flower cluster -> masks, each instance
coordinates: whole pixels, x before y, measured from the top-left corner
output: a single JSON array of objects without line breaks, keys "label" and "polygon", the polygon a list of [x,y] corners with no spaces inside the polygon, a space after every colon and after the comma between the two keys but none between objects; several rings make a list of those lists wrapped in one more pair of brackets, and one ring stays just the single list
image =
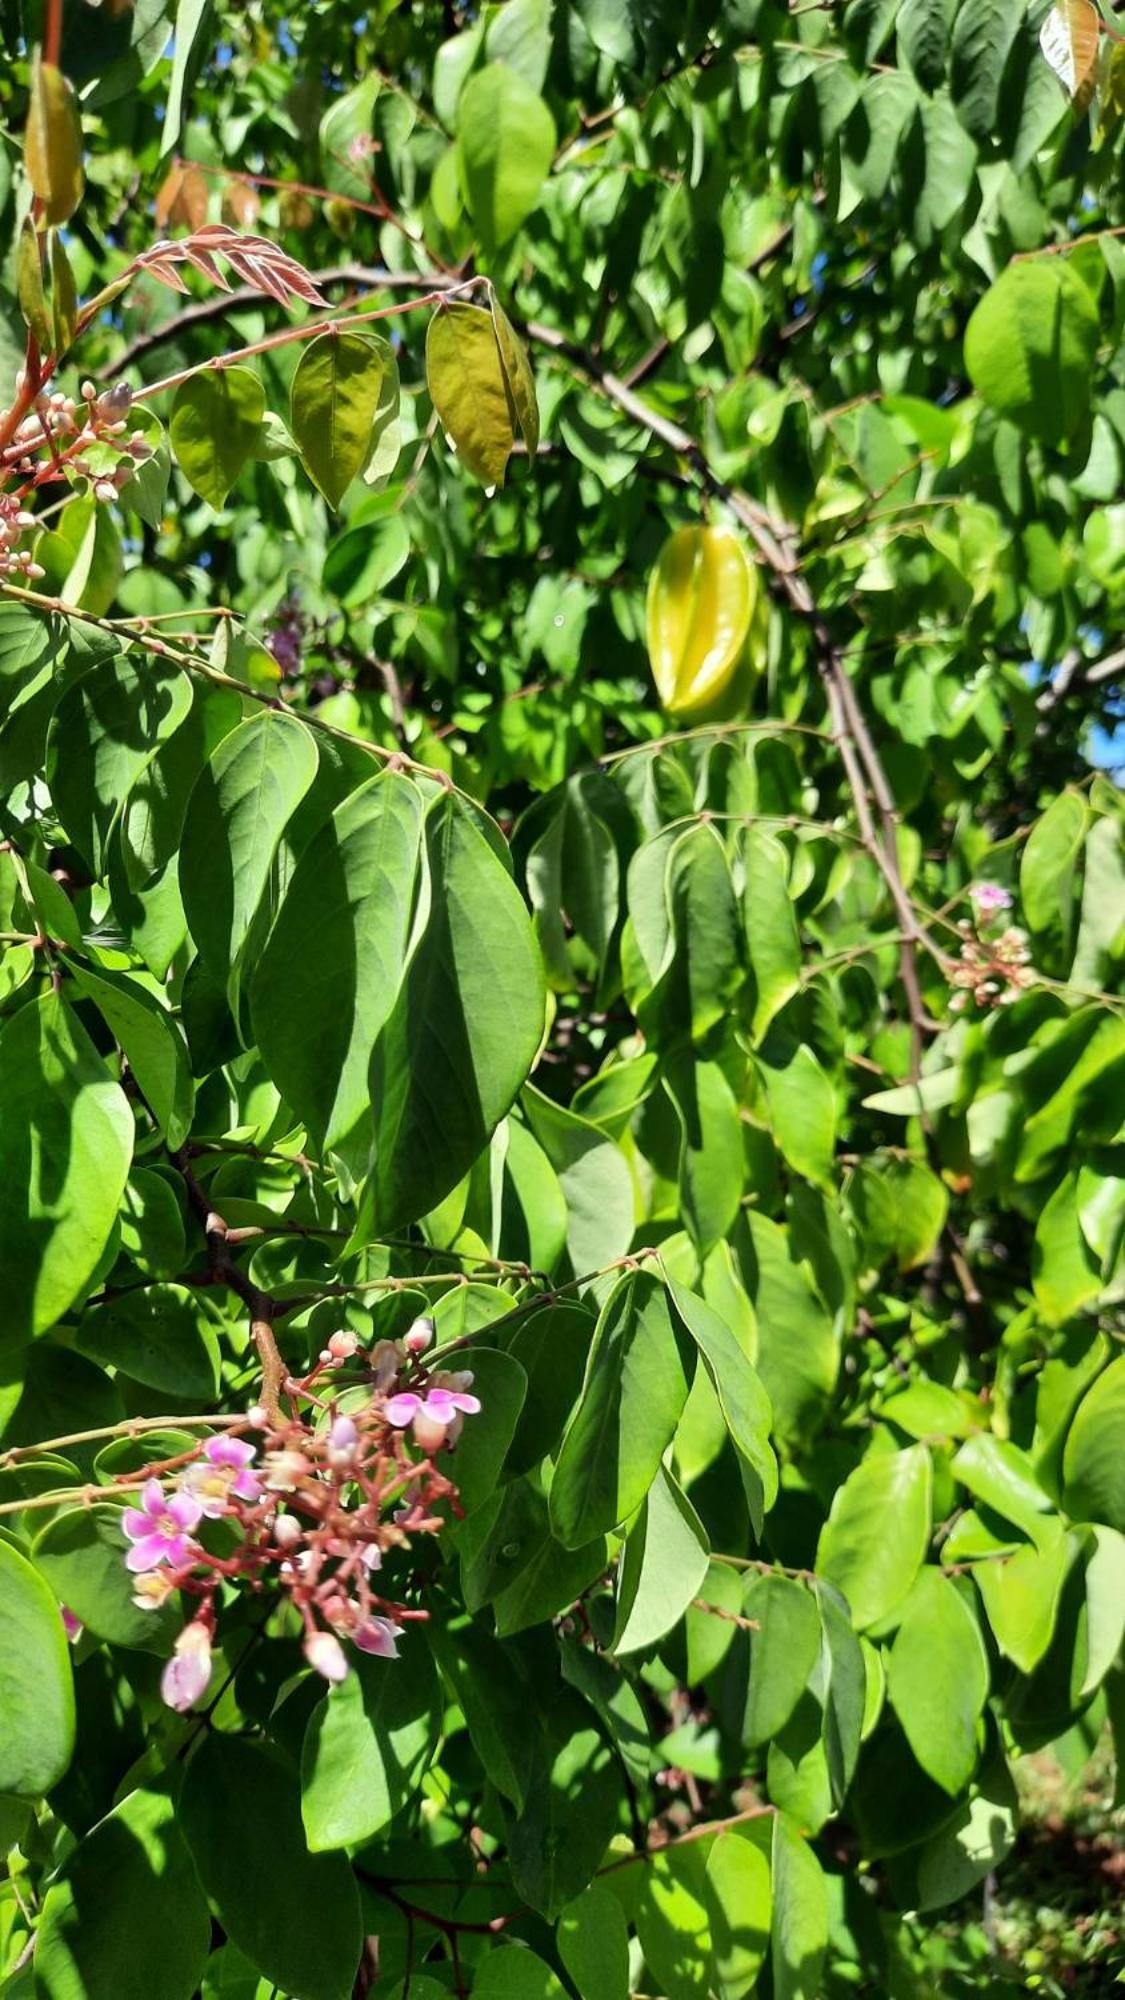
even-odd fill
[{"label": "flower cluster", "polygon": [[26,497],[41,486],[60,481],[85,481],[97,500],[112,503],[153,449],[141,429],[128,430],[132,391],[122,383],[100,394],[92,382],[86,381],[79,401],[59,392],[40,391],[3,451],[0,473],[15,482],[15,489],[0,498],[0,576],[35,581],[45,574],[31,550],[16,547],[23,535],[42,526],[38,518],[25,504]]},{"label": "flower cluster", "polygon": [[995,935],[995,927],[1012,907],[1011,893],[999,885],[984,882],[971,884],[969,891],[975,921],[963,919],[956,925],[962,940],[957,962],[949,978],[955,990],[949,1002],[951,1011],[962,1012],[974,1003],[979,1009],[1011,1004],[1036,981],[1037,975],[1033,969],[1026,931],[1010,924]]},{"label": "flower cluster", "polygon": [[[136,1605],[156,1610],[178,1591],[201,1602],[180,1635],[162,1678],[163,1699],[181,1713],[200,1699],[211,1681],[217,1595],[224,1584],[283,1590],[302,1621],[305,1659],[331,1683],[345,1678],[350,1668],[343,1641],[368,1654],[394,1659],[403,1624],[426,1612],[380,1595],[376,1582],[386,1554],[442,1527],[441,1502],[457,1508],[455,1484],[435,1462],[438,1454],[455,1443],[465,1418],[481,1409],[469,1372],[428,1370],[420,1359],[433,1340],[433,1322],[421,1319],[398,1344],[382,1341],[366,1353],[350,1329],[333,1334],[308,1375],[285,1383],[286,1412],[272,1417],[256,1405],[244,1421],[147,1470],[138,1498],[121,1516]],[[354,1364],[346,1383],[339,1373]]]}]

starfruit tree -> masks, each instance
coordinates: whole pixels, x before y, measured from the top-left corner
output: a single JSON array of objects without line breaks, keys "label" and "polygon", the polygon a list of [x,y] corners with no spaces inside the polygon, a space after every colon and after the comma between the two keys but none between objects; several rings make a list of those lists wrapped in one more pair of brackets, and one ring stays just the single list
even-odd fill
[{"label": "starfruit tree", "polygon": [[326,0],[4,0],[0,117],[0,1687],[0,1993],[15,2000],[684,1999],[928,1993],[927,1936],[992,1893],[1018,1836],[1020,1759],[1045,1746],[1075,1775],[1108,1730],[1125,1758],[1125,1201],[1122,796],[1114,782],[1125,600],[1125,26],[1095,0],[489,0],[481,6]]}]

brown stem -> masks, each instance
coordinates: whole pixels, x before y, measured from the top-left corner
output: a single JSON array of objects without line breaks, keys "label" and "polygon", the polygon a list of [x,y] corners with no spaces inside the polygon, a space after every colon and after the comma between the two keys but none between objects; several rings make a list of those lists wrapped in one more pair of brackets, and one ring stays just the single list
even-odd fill
[{"label": "brown stem", "polygon": [[181,1148],[172,1159],[182,1175],[190,1206],[201,1224],[207,1248],[209,1270],[212,1282],[224,1284],[247,1306],[250,1316],[251,1334],[262,1371],[261,1403],[272,1424],[280,1419],[280,1398],[287,1376],[287,1371],[276,1340],[274,1325],[278,1310],[275,1300],[252,1282],[229,1255],[227,1223],[211,1204],[205,1190],[193,1171],[186,1148]]}]

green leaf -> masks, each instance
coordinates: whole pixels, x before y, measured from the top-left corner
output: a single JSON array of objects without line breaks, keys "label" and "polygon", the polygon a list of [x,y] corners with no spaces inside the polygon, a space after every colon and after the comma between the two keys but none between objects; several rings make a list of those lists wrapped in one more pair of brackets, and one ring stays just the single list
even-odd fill
[{"label": "green leaf", "polygon": [[211,0],[177,0],[172,67],[161,135],[161,158],[174,150],[180,138],[191,85],[205,53],[204,31],[210,22]]},{"label": "green leaf", "polygon": [[837,1806],[843,1805],[855,1775],[867,1706],[866,1671],[863,1651],[842,1597],[832,1585],[818,1579],[812,1585],[821,1614],[822,1636],[821,1659],[809,1685],[822,1705],[825,1762],[831,1796]]},{"label": "green leaf", "polygon": [[457,109],[458,162],[464,194],[485,250],[491,255],[515,234],[537,205],[543,183],[551,169],[556,143],[555,122],[541,97],[516,70],[497,60],[472,75],[461,91]]},{"label": "green leaf", "polygon": [[[815,1570],[835,1584],[847,1600],[856,1628],[864,1630],[902,1607],[925,1556],[931,1528],[932,1465],[926,1447],[917,1444],[899,1452],[873,1450],[836,1490],[829,1515],[818,1540]],[[895,1534],[887,1533],[887,1523],[894,1520]]]},{"label": "green leaf", "polygon": [[1029,1457],[1017,1445],[988,1433],[980,1433],[965,1441],[952,1461],[952,1473],[977,1499],[1022,1530],[1037,1546],[1053,1539],[1057,1528],[1050,1500],[1037,1478]]},{"label": "green leaf", "polygon": [[521,1814],[504,1808],[513,1883],[519,1895],[538,1913],[552,1922],[591,1880],[617,1827],[621,1785],[619,1767],[607,1739],[590,1724],[590,1712],[575,1695],[564,1693],[553,1698],[550,1715],[551,1734],[541,1745],[526,1808]]},{"label": "green leaf", "polygon": [[774,1139],[784,1158],[795,1171],[826,1191],[833,1190],[836,1128],[836,1092],[811,1049],[775,1034],[769,1038],[757,1061],[763,1082]]},{"label": "green leaf", "polygon": [[467,1516],[495,1492],[516,1430],[527,1392],[527,1377],[520,1363],[511,1353],[488,1348],[474,1343],[469,1357],[475,1394],[481,1399],[487,1417],[479,1423],[474,1419],[467,1424],[456,1446],[455,1472],[460,1504]]},{"label": "green leaf", "polygon": [[45,2000],[190,2000],[197,1992],[212,1940],[210,1916],[179,1827],[173,1799],[163,1790],[135,1789],[81,1841],[67,1859],[44,1904],[35,1951],[36,1983]]},{"label": "green leaf", "polygon": [[619,1571],[617,1609],[613,1649],[619,1655],[640,1650],[654,1644],[676,1626],[700,1590],[708,1569],[710,1552],[707,1535],[690,1501],[669,1473],[661,1466],[627,1538]]},{"label": "green leaf", "polygon": [[925,1262],[933,1252],[945,1223],[949,1205],[946,1187],[928,1167],[917,1161],[875,1155],[861,1161],[847,1189],[848,1205],[861,1228],[867,1265],[876,1269],[888,1256],[893,1257],[899,1270],[905,1271]]},{"label": "green leaf", "polygon": [[779,1575],[765,1574],[752,1578],[744,1595],[743,1612],[758,1628],[750,1636],[750,1672],[742,1730],[743,1743],[752,1747],[768,1741],[781,1731],[799,1701],[821,1649],[821,1624],[815,1598],[803,1584]]},{"label": "green leaf", "polygon": [[1023,1673],[1031,1673],[1045,1655],[1052,1641],[1061,1593],[1072,1555],[1060,1527],[1055,1539],[1040,1548],[1024,1546],[1002,1560],[982,1560],[973,1564],[972,1574],[998,1647]]},{"label": "green leaf", "polygon": [[1103,1288],[1102,1269],[1081,1226],[1076,1175],[1065,1174],[1044,1204],[1036,1220],[1032,1256],[1032,1285],[1037,1303],[1050,1326],[1061,1326],[1100,1295]]},{"label": "green leaf", "polygon": [[489,1602],[493,1604],[498,1635],[503,1637],[541,1622],[568,1606],[606,1568],[607,1544],[601,1535],[572,1553],[550,1533],[547,1502],[527,1478],[509,1482],[471,1517],[459,1534],[462,1588],[467,1609],[473,1614]]},{"label": "green leaf", "polygon": [[579,1278],[598,1271],[626,1253],[634,1237],[635,1197],[632,1177],[622,1151],[595,1125],[527,1085],[519,1099],[532,1130],[558,1178],[566,1206],[566,1242],[572,1269]]},{"label": "green leaf", "polygon": [[838,1342],[830,1316],[814,1290],[789,1234],[773,1220],[752,1212],[747,1217],[751,1252],[744,1260],[746,1286],[755,1310],[759,1331],[758,1370],[772,1407],[776,1432],[785,1439],[795,1438],[818,1421],[836,1384],[839,1362]]},{"label": "green leaf", "polygon": [[688,1388],[664,1285],[648,1271],[629,1272],[616,1283],[601,1313],[589,1355],[580,1399],[563,1435],[549,1500],[551,1527],[565,1547],[576,1550],[631,1518],[647,1496],[675,1430]]},{"label": "green leaf", "polygon": [[499,1644],[478,1625],[463,1622],[454,1627],[430,1624],[427,1635],[437,1662],[452,1687],[464,1717],[471,1741],[491,1783],[520,1810],[527,1800],[535,1754],[536,1735],[528,1729],[528,1689],[516,1671],[509,1649]]},{"label": "green leaf", "polygon": [[440,1724],[437,1679],[426,1642],[415,1626],[401,1642],[398,1661],[354,1655],[348,1677],[328,1692],[310,1716],[302,1752],[302,1816],[311,1853],[364,1843],[383,1830],[415,1795],[436,1748]]},{"label": "green leaf", "polygon": [[677,1314],[695,1343],[743,1467],[743,1479],[755,1535],[760,1535],[762,1520],[776,1499],[778,1480],[776,1460],[769,1441],[772,1421],[771,1405],[762,1383],[731,1327],[714,1308],[669,1276],[666,1283]]},{"label": "green leaf", "polygon": [[474,2000],[565,2000],[566,1989],[547,1963],[528,1947],[514,1942],[489,1951],[476,1966],[473,1983]]},{"label": "green leaf", "polygon": [[265,409],[265,395],[259,378],[247,368],[236,366],[218,370],[206,369],[181,383],[175,394],[169,428],[169,438],[175,459],[194,491],[214,508],[219,510],[255,448]]},{"label": "green leaf", "polygon": [[327,332],[304,347],[291,384],[290,429],[311,477],[332,507],[338,507],[345,492],[367,461],[384,382],[384,362],[378,346],[358,331]]},{"label": "green leaf", "polygon": [[1125,1533],[1125,1457],[1121,1449],[1122,1426],[1125,1421],[1125,1355],[1113,1361],[1096,1380],[1079,1405],[1068,1435],[1063,1460],[1065,1506],[1072,1519],[1094,1520]]},{"label": "green leaf", "polygon": [[47,761],[52,797],[69,836],[96,875],[104,871],[112,828],[119,821],[127,796],[162,744],[178,730],[192,706],[192,686],[187,674],[160,661],[117,654],[95,666],[62,696],[51,729]]},{"label": "green leaf", "polygon": [[542,1034],[545,998],[543,974],[527,911],[501,858],[471,809],[455,794],[443,794],[427,811],[424,829],[424,929],[419,926],[394,1007],[377,1040],[370,1065],[370,1088],[375,1117],[374,1156],[368,1195],[379,1230],[391,1230],[429,1211],[453,1188],[485,1146],[528,1075]]},{"label": "green leaf", "polygon": [[34,1553],[37,1565],[53,1588],[60,1603],[65,1603],[97,1637],[116,1645],[167,1654],[178,1625],[173,1602],[157,1610],[140,1607],[133,1602],[134,1581],[124,1564],[129,1545],[122,1530],[120,1505],[107,1504],[61,1512],[49,1520],[36,1539]]},{"label": "green leaf", "polygon": [[742,1128],[737,1101],[719,1064],[696,1061],[689,1052],[679,1052],[666,1064],[664,1083],[675,1106],[681,1133],[679,1181],[683,1217],[701,1258],[706,1256],[716,1243],[726,1238],[740,1210],[744,1165]]},{"label": "green leaf", "polygon": [[266,892],[278,847],[287,825],[317,773],[317,749],[310,732],[294,718],[268,710],[245,721],[222,740],[193,788],[185,819],[179,865],[180,888],[191,931],[203,961],[217,982],[224,984],[236,966],[254,918]]},{"label": "green leaf", "polygon": [[923,1568],[906,1603],[887,1666],[888,1691],[912,1750],[923,1770],[953,1796],[960,1792],[975,1768],[978,1756],[978,1731],[989,1689],[988,1658],[973,1609],[954,1583],[932,1567]]},{"label": "green leaf", "polygon": [[350,795],[306,848],[288,886],[250,986],[252,1018],[264,1060],[280,1092],[317,1140],[330,1152],[357,1138],[365,1161],[372,1125],[367,1075],[374,1046],[394,1006],[406,965],[420,856],[424,802],[417,786],[403,775],[379,775]]},{"label": "green leaf", "polygon": [[773,1902],[771,1960],[775,2000],[817,2000],[821,1990],[821,1971],[828,1940],[829,1911],[827,1886],[817,1856],[792,1819],[782,1811],[773,1816],[770,1858]]},{"label": "green leaf", "polygon": [[994,137],[1005,65],[1021,24],[1020,10],[1008,4],[1008,0],[961,0],[953,26],[951,49],[951,91],[961,123],[981,144],[988,144]]},{"label": "green leaf", "polygon": [[0,1740],[0,1792],[26,1798],[40,1798],[60,1780],[70,1763],[75,1737],[75,1705],[68,1644],[56,1603],[41,1576],[17,1550],[0,1541],[0,1712],[5,1720]]},{"label": "green leaf", "polygon": [[629,929],[636,946],[637,965],[632,977],[626,972],[626,986],[640,1026],[654,1046],[669,1047],[688,1038],[698,1047],[729,1014],[742,980],[739,914],[728,860],[714,827],[702,824],[673,838],[659,837],[639,848],[628,870]]},{"label": "green leaf", "polygon": [[745,882],[743,906],[747,945],[754,986],[752,1033],[755,1043],[762,1039],[775,1015],[799,989],[801,957],[797,923],[789,891],[786,855],[782,844],[755,826],[747,830],[742,849]]},{"label": "green leaf", "polygon": [[94,1002],[121,1049],[168,1148],[173,1151],[182,1146],[190,1130],[195,1105],[190,1058],[181,1026],[139,981],[128,976],[76,965],[72,970],[79,989]]},{"label": "green leaf", "polygon": [[610,1891],[594,1883],[561,1911],[556,1928],[559,1956],[581,2000],[626,2000],[630,1990],[627,1927],[620,1903]]},{"label": "green leaf", "polygon": [[207,1405],[219,1392],[220,1354],[215,1332],[196,1294],[181,1285],[155,1284],[128,1291],[84,1315],[76,1340],[80,1350],[107,1367],[162,1394]]},{"label": "green leaf", "polygon": [[5,1273],[5,1330],[10,1339],[41,1333],[58,1321],[85,1290],[98,1267],[113,1227],[132,1158],[134,1123],[129,1104],[76,1017],[57,995],[51,994],[24,1006],[0,1034],[0,1261]]},{"label": "green leaf", "polygon": [[363,1937],[359,1899],[353,1873],[342,1855],[309,1853],[302,1827],[297,1779],[277,1753],[260,1743],[210,1732],[187,1766],[181,1800],[180,1824],[204,1890],[226,1933],[257,1969],[285,1992],[302,1995],[302,2000],[350,2000]]},{"label": "green leaf", "polygon": [[505,374],[510,401],[514,408],[516,420],[530,458],[534,460],[538,450],[540,437],[540,421],[534,377],[525,347],[493,293],[490,304],[497,342]]},{"label": "green leaf", "polygon": [[1100,1686],[1119,1655],[1125,1633],[1125,1537],[1114,1528],[1097,1525],[1093,1530],[1094,1547],[1086,1566],[1086,1593],[1088,1664],[1080,1692],[1083,1698],[1090,1695]]},{"label": "green leaf", "polygon": [[[977,305],[965,333],[965,364],[975,389],[992,409],[1013,421],[1028,434],[1055,445],[1075,435],[1089,408],[1091,378],[1099,335],[1097,305],[1083,281],[1061,256],[1010,264]],[[1014,20],[1011,8],[1003,9]]]},{"label": "green leaf", "polygon": [[1090,819],[1084,798],[1073,790],[1061,792],[1033,827],[1023,849],[1020,866],[1020,892],[1023,911],[1031,930],[1038,932],[1060,925],[1065,935],[1069,932],[1073,874]]},{"label": "green leaf", "polygon": [[939,87],[944,80],[949,48],[950,31],[956,9],[956,0],[903,0],[896,22],[898,49],[915,78],[924,89],[931,91]]}]

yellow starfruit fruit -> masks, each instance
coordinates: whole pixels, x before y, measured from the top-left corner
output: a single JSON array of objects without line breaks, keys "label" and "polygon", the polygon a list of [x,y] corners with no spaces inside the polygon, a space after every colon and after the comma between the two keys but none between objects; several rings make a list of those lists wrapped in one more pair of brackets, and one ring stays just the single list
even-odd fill
[{"label": "yellow starfruit fruit", "polygon": [[672,716],[689,720],[710,710],[730,686],[741,662],[758,596],[758,576],[736,535],[722,526],[688,526],[675,531],[664,544],[649,580],[646,604],[647,645],[654,679],[662,707]]}]

